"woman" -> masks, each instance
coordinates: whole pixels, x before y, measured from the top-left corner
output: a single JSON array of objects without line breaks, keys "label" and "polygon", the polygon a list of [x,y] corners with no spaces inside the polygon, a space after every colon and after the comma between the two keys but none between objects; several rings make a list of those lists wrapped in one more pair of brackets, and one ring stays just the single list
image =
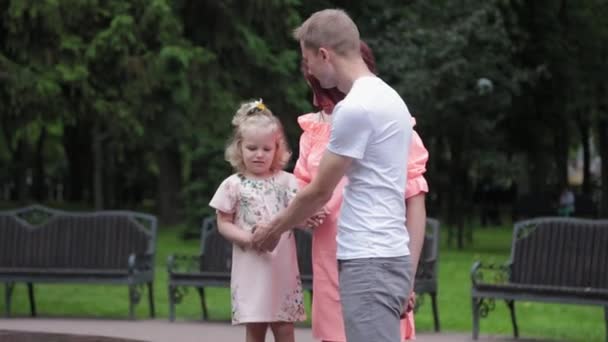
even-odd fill
[{"label": "woman", "polygon": [[[312,320],[313,336],[317,339],[327,342],[337,342],[346,341],[339,295],[338,274],[336,256],[336,245],[337,223],[346,178],[345,177],[335,189],[330,201],[325,205],[329,213],[322,224],[313,231],[312,257],[313,261],[313,289]],[[341,101],[345,95],[337,89],[323,89],[320,85],[319,81],[309,74],[303,65],[302,70],[307,81],[313,92],[313,105],[321,111],[303,115],[298,118],[298,122],[303,130],[300,140],[300,153],[294,171],[301,187],[309,183],[316,175],[321,158],[326,149],[329,140],[331,128],[331,114],[337,102]],[[428,192],[428,187],[423,175],[426,170],[426,163],[428,159],[428,153],[415,130],[412,134],[412,142],[409,154],[406,199]],[[413,314],[411,310],[402,321],[402,336],[406,339],[413,339],[415,335]],[[361,54],[371,72],[376,73],[375,61],[371,50],[365,43],[361,41]]]}]

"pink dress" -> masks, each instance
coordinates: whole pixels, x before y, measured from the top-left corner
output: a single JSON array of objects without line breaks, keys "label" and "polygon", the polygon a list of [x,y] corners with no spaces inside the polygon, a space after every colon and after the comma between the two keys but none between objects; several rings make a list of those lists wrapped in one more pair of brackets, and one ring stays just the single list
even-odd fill
[{"label": "pink dress", "polygon": [[[244,250],[237,246],[233,246],[231,282],[232,324],[260,322],[293,322],[306,320],[302,289],[297,260],[295,239],[293,233],[290,231],[283,234],[274,251],[261,253],[251,250]],[[286,207],[297,191],[298,183],[293,174],[281,171],[266,179],[251,179],[239,174],[232,175],[222,182],[209,205],[219,211],[234,214],[234,223],[242,229],[251,232],[256,223],[270,221],[278,212]]]},{"label": "pink dress", "polygon": [[[313,274],[314,278],[313,285],[312,324],[313,336],[317,339],[331,341],[346,341],[339,294],[336,249],[337,222],[342,199],[343,188],[347,181],[344,177],[335,190],[330,200],[326,206],[330,212],[323,224],[314,229],[312,249]],[[311,113],[299,117],[298,122],[303,130],[300,140],[300,152],[294,171],[301,188],[308,183],[316,176],[319,164],[329,142],[331,123],[320,121],[320,113]],[[423,176],[428,158],[428,153],[417,133],[414,130],[408,164],[408,179],[406,197],[410,197],[421,192],[428,192],[428,186]],[[413,314],[408,314],[406,318],[402,320],[401,328],[404,339],[413,339],[415,335]]]}]

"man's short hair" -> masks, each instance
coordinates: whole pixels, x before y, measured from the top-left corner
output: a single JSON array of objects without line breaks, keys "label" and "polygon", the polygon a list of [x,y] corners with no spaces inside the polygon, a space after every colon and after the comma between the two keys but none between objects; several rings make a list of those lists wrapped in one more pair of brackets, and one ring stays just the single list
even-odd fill
[{"label": "man's short hair", "polygon": [[317,50],[321,47],[332,49],[338,54],[343,56],[355,53],[359,53],[360,43],[360,35],[357,26],[345,11],[340,9],[327,9],[313,13],[303,24],[295,29],[293,35],[295,39],[303,43],[305,48]]}]

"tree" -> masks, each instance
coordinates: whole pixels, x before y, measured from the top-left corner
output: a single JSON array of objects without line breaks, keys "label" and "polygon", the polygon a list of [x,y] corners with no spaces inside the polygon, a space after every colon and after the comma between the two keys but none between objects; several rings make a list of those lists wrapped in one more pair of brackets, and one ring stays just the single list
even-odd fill
[{"label": "tree", "polygon": [[[40,199],[45,191],[45,173],[44,146],[48,136],[47,125],[55,121],[62,103],[58,96],[61,91],[59,83],[60,76],[55,67],[57,59],[53,49],[53,43],[57,40],[60,23],[56,6],[50,1],[27,3],[14,1],[1,3],[2,23],[0,43],[0,70],[4,71],[4,82],[0,82],[0,97],[3,101],[1,112],[1,123],[5,142],[11,158],[9,164],[10,172],[13,176],[16,194],[15,199],[23,202],[29,196],[26,183],[29,177],[32,177],[36,198]],[[35,171],[29,174],[33,163]]]},{"label": "tree", "polygon": [[[497,128],[508,112],[512,97],[517,90],[516,81],[520,71],[513,69],[510,60],[512,43],[507,33],[504,20],[496,2],[461,1],[457,3],[451,2],[416,3],[390,13],[385,12],[377,24],[379,28],[391,22],[391,30],[384,30],[370,42],[376,53],[381,75],[402,94],[414,116],[418,119],[418,128],[431,154],[427,175],[431,182],[434,193],[439,193],[440,205],[447,207],[448,222],[463,227],[466,214],[471,214],[472,188],[476,176],[474,168],[477,159],[486,151],[497,151],[504,147],[501,133]],[[462,236],[459,242],[462,246]]]},{"label": "tree", "polygon": [[201,216],[211,213],[208,204],[220,181],[231,172],[230,167],[223,159],[224,148],[231,129],[230,121],[240,102],[254,98],[263,98],[275,115],[281,119],[290,137],[290,145],[297,151],[296,139],[299,135],[295,116],[309,109],[306,93],[306,85],[299,71],[299,58],[298,45],[291,37],[291,32],[301,20],[297,9],[300,2],[291,0],[257,1],[206,2],[182,0],[175,5],[183,20],[185,37],[213,54],[216,58],[215,70],[211,70],[203,76],[206,81],[204,95],[196,128],[189,142],[188,185],[184,194],[190,217],[200,220]]}]

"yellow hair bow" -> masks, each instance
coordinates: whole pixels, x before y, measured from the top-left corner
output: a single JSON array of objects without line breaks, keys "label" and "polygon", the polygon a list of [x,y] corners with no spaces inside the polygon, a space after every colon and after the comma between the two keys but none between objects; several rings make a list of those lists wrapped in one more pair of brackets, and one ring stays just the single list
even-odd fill
[{"label": "yellow hair bow", "polygon": [[259,111],[263,111],[267,109],[266,105],[264,104],[262,99],[258,99],[260,100],[254,102],[254,106],[248,111],[248,115],[251,115]]}]

